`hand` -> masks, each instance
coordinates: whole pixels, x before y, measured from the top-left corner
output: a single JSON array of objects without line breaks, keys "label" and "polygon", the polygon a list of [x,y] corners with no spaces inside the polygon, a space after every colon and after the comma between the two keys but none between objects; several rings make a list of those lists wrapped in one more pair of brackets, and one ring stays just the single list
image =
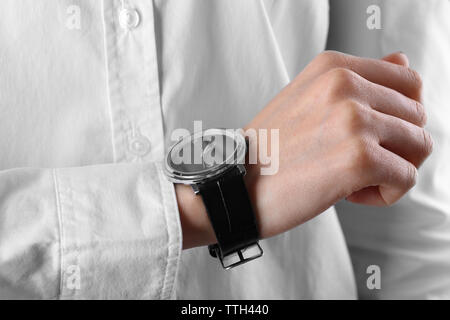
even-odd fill
[{"label": "hand", "polygon": [[[324,52],[317,57],[252,120],[244,129],[279,129],[279,171],[274,175],[261,175],[262,163],[248,164],[245,180],[255,212],[261,236],[265,238],[284,232],[316,216],[341,199],[371,205],[390,205],[404,195],[416,182],[417,168],[432,151],[432,140],[428,132],[423,129],[426,119],[424,108],[420,102],[422,84],[419,74],[408,67],[408,58],[402,54],[393,54],[381,60],[359,58],[335,52]],[[183,231],[183,248],[208,244],[216,241],[201,198],[195,196],[188,186],[177,185],[176,189]]]},{"label": "hand", "polygon": [[408,60],[404,54],[393,54],[381,60],[366,59],[334,52],[324,52],[317,57],[249,123],[245,129],[279,129],[279,172],[275,175],[260,175],[261,164],[247,165],[246,182],[256,214],[262,237],[269,237],[286,231],[314,217],[343,198],[362,204],[383,206],[392,204],[404,195],[416,182],[418,167],[432,151],[432,140],[429,133],[423,129],[427,118],[420,100],[422,84],[420,76],[408,67]]}]

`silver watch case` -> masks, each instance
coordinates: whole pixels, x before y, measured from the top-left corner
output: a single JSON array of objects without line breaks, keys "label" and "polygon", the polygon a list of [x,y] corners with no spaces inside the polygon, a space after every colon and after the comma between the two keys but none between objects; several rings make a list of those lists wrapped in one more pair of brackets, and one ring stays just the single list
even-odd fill
[{"label": "silver watch case", "polygon": [[[237,165],[244,175],[245,171],[246,140],[241,129],[218,129],[214,128],[199,132],[194,133],[181,139],[171,146],[166,156],[164,170],[167,177],[171,182],[191,185],[196,185],[216,178],[229,169]],[[214,160],[205,161],[208,156],[213,153],[216,156]],[[192,163],[187,163],[180,158],[187,158],[188,154]],[[223,143],[219,143],[220,139]]]}]

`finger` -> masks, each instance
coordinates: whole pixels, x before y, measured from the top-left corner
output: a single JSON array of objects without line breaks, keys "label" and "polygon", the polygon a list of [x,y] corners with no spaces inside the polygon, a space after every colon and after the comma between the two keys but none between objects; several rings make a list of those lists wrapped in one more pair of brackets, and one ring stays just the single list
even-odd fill
[{"label": "finger", "polygon": [[384,149],[382,153],[384,156],[384,165],[380,171],[380,176],[379,193],[385,204],[389,205],[397,201],[405,194],[416,184],[418,173],[415,166],[403,158],[394,153],[393,153],[388,150]]},{"label": "finger", "polygon": [[351,196],[346,197],[346,200],[355,203],[376,206],[382,206],[386,205],[379,191],[379,186],[371,186],[355,192],[350,195]]},{"label": "finger", "polygon": [[371,182],[367,187],[355,192],[346,198],[349,201],[368,205],[383,206],[392,204],[399,199],[415,185],[417,177],[417,170],[414,165],[401,157],[380,146],[374,148],[377,155],[373,161],[370,177]]},{"label": "finger", "polygon": [[382,60],[395,64],[400,65],[405,67],[409,67],[409,60],[407,56],[402,52],[396,52],[382,58]]},{"label": "finger", "polygon": [[336,52],[325,52],[315,59],[314,63],[310,64],[305,70],[303,83],[308,83],[317,77],[335,68],[345,68],[353,71],[369,81],[392,89],[399,92],[412,99],[419,101],[421,100],[421,94],[422,82],[421,78],[417,72],[407,67],[378,59],[363,58]]},{"label": "finger", "polygon": [[419,101],[421,100],[421,92],[422,82],[420,77],[416,71],[406,67],[381,60],[349,56],[348,68],[362,76],[364,78],[372,82],[392,89],[399,92],[412,99]]},{"label": "finger", "polygon": [[379,145],[407,160],[418,168],[423,162],[432,152],[433,142],[430,134],[426,130],[411,123],[389,115],[375,111],[371,114],[375,119],[375,124],[374,129],[379,140]]},{"label": "finger", "polygon": [[361,90],[359,93],[364,101],[359,101],[362,103],[369,103],[373,109],[386,114],[391,115],[409,122],[418,126],[423,127],[426,123],[427,119],[424,107],[421,103],[405,96],[392,89],[367,81],[361,86]]}]

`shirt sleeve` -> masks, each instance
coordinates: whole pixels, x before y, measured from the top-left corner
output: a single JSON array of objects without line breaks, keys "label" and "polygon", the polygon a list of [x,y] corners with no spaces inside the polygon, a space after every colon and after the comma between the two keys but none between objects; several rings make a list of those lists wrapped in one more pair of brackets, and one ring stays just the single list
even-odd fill
[{"label": "shirt sleeve", "polygon": [[16,169],[0,172],[0,299],[125,299],[129,298],[150,299],[168,299],[174,297],[174,286],[182,244],[179,216],[173,184],[165,180],[159,163],[141,164],[118,164],[56,169]]}]

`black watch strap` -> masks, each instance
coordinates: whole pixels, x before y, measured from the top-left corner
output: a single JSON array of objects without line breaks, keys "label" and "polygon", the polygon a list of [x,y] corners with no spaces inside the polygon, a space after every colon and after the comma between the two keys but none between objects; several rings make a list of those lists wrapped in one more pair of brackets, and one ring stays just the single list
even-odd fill
[{"label": "black watch strap", "polygon": [[[231,267],[240,264],[258,257],[262,255],[262,250],[258,243],[259,238],[259,234],[253,210],[243,178],[243,173],[238,166],[235,166],[227,171],[217,179],[200,184],[196,186],[204,202],[206,209],[214,230],[218,243],[209,246],[210,252],[212,256],[219,257],[225,268],[223,261],[224,257],[235,254],[237,256],[236,263],[232,263]],[[257,246],[257,250],[256,254],[251,254],[246,257],[244,255],[243,250],[253,246]]]}]

